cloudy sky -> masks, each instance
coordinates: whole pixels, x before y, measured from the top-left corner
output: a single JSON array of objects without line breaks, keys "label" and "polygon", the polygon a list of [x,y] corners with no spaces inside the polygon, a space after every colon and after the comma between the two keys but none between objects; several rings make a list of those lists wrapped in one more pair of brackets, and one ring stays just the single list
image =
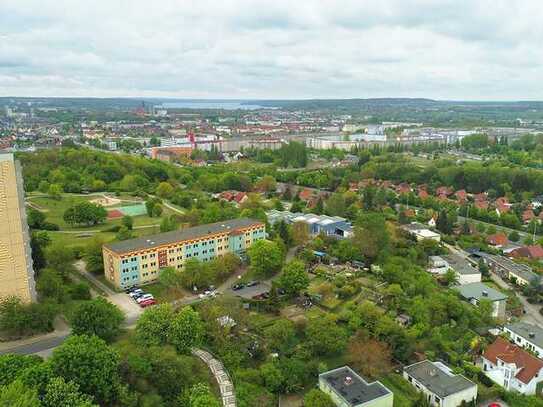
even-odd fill
[{"label": "cloudy sky", "polygon": [[0,0],[0,96],[147,96],[203,98],[307,98],[426,97],[441,99],[498,100],[543,100],[543,0],[352,0],[251,0],[144,0]]}]

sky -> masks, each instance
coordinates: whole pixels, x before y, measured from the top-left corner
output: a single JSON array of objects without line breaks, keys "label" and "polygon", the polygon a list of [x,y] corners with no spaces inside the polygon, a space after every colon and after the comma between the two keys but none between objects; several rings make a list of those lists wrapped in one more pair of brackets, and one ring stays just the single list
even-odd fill
[{"label": "sky", "polygon": [[412,97],[456,100],[543,100],[543,1],[539,0],[312,0],[212,0],[145,0],[0,0],[0,96],[168,97],[189,98],[274,99]]}]

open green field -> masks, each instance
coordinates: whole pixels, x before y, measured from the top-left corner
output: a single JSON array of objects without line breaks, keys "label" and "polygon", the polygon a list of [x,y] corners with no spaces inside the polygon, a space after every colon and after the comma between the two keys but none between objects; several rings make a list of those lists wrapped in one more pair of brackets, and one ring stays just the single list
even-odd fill
[{"label": "open green field", "polygon": [[[65,223],[63,218],[64,212],[69,208],[81,202],[90,201],[99,197],[96,195],[89,195],[63,194],[62,199],[58,200],[42,195],[27,197],[27,203],[34,208],[39,210],[46,215],[46,221],[56,224],[60,227],[60,231],[48,231],[49,236],[53,242],[69,247],[87,246],[97,235],[103,242],[108,242],[115,239],[116,233],[110,229],[121,224],[121,218],[108,220],[101,224],[90,226],[72,226]],[[163,213],[161,218],[152,218],[144,214],[133,217],[134,223],[133,235],[136,237],[159,233],[160,231],[160,223],[163,217],[169,216],[175,213],[163,205]],[[113,208],[123,206],[137,205],[138,199],[130,196],[119,196],[121,202],[106,208]]]}]

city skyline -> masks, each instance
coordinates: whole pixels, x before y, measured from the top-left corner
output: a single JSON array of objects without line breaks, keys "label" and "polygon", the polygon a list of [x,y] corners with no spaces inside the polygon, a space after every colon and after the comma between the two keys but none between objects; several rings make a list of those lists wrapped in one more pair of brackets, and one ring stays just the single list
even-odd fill
[{"label": "city skyline", "polygon": [[402,97],[421,97],[442,100],[538,100],[543,98],[535,85],[543,76],[539,69],[543,57],[537,51],[543,37],[543,30],[536,20],[543,8],[540,3],[526,1],[517,6],[507,2],[412,1],[316,2],[312,1],[260,3],[245,1],[212,2],[164,1],[157,7],[142,1],[111,4],[103,0],[83,5],[68,1],[22,2],[7,0],[0,7],[0,96],[69,97],[160,97],[198,99],[315,99]]}]

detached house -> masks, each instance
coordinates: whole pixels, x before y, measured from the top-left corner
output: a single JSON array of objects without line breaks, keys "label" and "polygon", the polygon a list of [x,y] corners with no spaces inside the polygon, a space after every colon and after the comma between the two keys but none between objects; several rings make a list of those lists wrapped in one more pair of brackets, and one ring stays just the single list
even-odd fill
[{"label": "detached house", "polygon": [[403,373],[405,379],[420,392],[422,392],[431,406],[446,407],[458,407],[464,402],[468,403],[477,399],[477,385],[463,376],[453,373],[450,368],[440,362],[433,362],[425,360],[405,367]]},{"label": "detached house", "polygon": [[477,307],[482,300],[490,301],[492,304],[492,317],[500,319],[505,319],[506,313],[506,303],[508,296],[480,282],[474,282],[455,287],[455,288],[464,299]]},{"label": "detached house", "polygon": [[530,245],[528,246],[524,246],[511,251],[510,255],[515,258],[526,258],[534,260],[538,260],[543,258],[543,248],[539,245]]},{"label": "detached house", "polygon": [[500,248],[505,246],[509,243],[508,238],[504,233],[495,233],[497,234],[489,235],[486,239],[487,243],[497,248]]},{"label": "detached house", "polygon": [[527,350],[533,352],[538,357],[543,357],[543,330],[540,326],[521,322],[504,325],[503,331],[509,335],[511,341],[517,345],[522,347]]},{"label": "detached house", "polygon": [[517,391],[523,394],[530,395],[536,394],[537,384],[543,380],[543,361],[539,359],[520,347],[510,343],[505,339],[498,337],[485,351],[482,356],[482,368],[485,374],[493,381],[509,391]]}]

